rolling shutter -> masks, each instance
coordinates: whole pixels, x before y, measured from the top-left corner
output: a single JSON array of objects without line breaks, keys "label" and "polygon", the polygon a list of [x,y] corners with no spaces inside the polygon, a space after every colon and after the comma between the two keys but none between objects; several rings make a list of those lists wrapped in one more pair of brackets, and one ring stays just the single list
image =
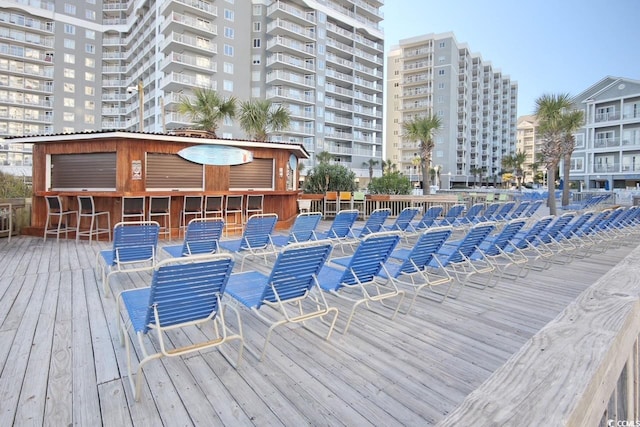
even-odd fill
[{"label": "rolling shutter", "polygon": [[274,159],[258,159],[254,158],[251,162],[243,164],[230,166],[229,187],[230,190],[274,190]]},{"label": "rolling shutter", "polygon": [[188,161],[175,154],[146,153],[146,190],[203,190],[204,186],[204,169],[203,165]]},{"label": "rolling shutter", "polygon": [[51,167],[50,172],[52,190],[72,190],[79,191],[83,190],[106,191],[115,191],[116,187],[116,159],[117,157],[115,152],[107,152],[105,153],[61,154],[51,155]]}]

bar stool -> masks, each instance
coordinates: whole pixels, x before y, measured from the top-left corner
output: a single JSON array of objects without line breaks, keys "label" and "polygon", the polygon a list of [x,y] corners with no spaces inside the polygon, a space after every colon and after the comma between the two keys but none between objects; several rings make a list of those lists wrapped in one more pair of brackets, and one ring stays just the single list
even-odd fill
[{"label": "bar stool", "polygon": [[258,214],[263,214],[263,207],[264,195],[247,195],[246,213],[244,218],[246,223],[251,215]]},{"label": "bar stool", "polygon": [[171,196],[151,196],[149,199],[148,221],[157,221],[160,225],[160,229],[159,234],[164,234],[166,238],[171,238]]},{"label": "bar stool", "polygon": [[324,216],[335,216],[338,210],[339,210],[338,205],[338,193],[335,191],[326,191],[324,199]]},{"label": "bar stool", "polygon": [[[78,204],[76,236],[76,241],[79,241],[81,236],[88,236],[90,244],[94,235],[98,241],[100,234],[108,234],[109,241],[111,238],[111,230],[110,211],[96,211],[95,204],[93,196],[77,196]],[[89,230],[81,230],[81,223],[83,218],[90,218]],[[100,217],[106,218],[106,227],[100,229]]]},{"label": "bar stool", "polygon": [[56,240],[59,240],[60,234],[64,232],[65,234],[65,238],[68,238],[68,233],[70,230],[74,230],[70,225],[71,216],[77,215],[76,211],[63,209],[62,201],[60,196],[45,196],[47,204],[47,218],[45,224],[44,237],[44,241],[46,241],[47,235],[51,234],[56,235]]},{"label": "bar stool", "polygon": [[205,196],[204,218],[216,218],[218,217],[222,219],[224,211],[224,195],[217,195],[213,196]]},{"label": "bar stool", "polygon": [[[238,230],[242,231],[243,227],[244,220],[243,209],[243,195],[227,195],[224,215],[225,223],[225,228],[227,236],[229,235],[229,231],[234,231]],[[231,220],[228,218],[231,217]]]},{"label": "bar stool", "polygon": [[338,210],[347,210],[352,209],[352,197],[351,192],[347,191],[340,191],[339,194],[339,206]]},{"label": "bar stool", "polygon": [[203,197],[201,196],[184,196],[183,203],[183,208],[181,212],[179,234],[182,235],[186,229],[190,219],[203,217],[203,209],[202,211]]},{"label": "bar stool", "polygon": [[145,200],[144,196],[123,196],[121,206],[122,204],[122,210],[121,221],[125,222],[130,219],[137,221],[145,221]]}]

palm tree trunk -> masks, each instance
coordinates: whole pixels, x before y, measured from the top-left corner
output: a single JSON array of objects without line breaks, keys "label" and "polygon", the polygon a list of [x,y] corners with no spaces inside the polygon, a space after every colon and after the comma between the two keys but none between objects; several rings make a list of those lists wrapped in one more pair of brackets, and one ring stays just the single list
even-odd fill
[{"label": "palm tree trunk", "polygon": [[430,189],[428,171],[428,163],[429,162],[426,161],[422,162],[422,177],[423,195],[427,195],[430,194]]},{"label": "palm tree trunk", "polygon": [[564,183],[562,197],[562,207],[569,205],[570,187],[569,183],[570,175],[570,169],[571,153],[565,153],[563,160],[563,179]]},{"label": "palm tree trunk", "polygon": [[557,207],[556,209],[555,188],[555,175],[556,165],[554,165],[547,169],[547,175],[548,197],[547,204],[549,208],[550,215],[556,215]]}]

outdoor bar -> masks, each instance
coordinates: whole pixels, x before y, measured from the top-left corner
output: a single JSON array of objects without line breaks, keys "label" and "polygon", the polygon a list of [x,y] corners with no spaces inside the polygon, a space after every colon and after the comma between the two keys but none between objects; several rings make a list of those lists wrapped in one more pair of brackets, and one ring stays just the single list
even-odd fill
[{"label": "outdoor bar", "polygon": [[[123,202],[129,198],[143,198],[145,208],[139,219],[149,219],[150,198],[170,197],[168,234],[172,237],[179,235],[179,227],[184,222],[185,196],[202,196],[201,209],[204,213],[204,200],[209,196],[241,196],[243,214],[247,213],[247,199],[249,195],[262,195],[262,211],[277,214],[279,219],[277,228],[287,228],[297,215],[298,181],[298,160],[309,156],[302,145],[240,140],[232,140],[203,137],[202,133],[191,131],[180,134],[157,134],[115,131],[98,131],[83,133],[25,137],[15,138],[26,143],[33,143],[33,201],[31,226],[22,229],[22,234],[43,235],[48,215],[47,196],[60,196],[63,210],[80,212],[78,196],[92,196],[96,212],[109,212],[110,228],[123,219]],[[64,224],[74,229],[78,223]],[[79,220],[71,216],[69,222]]]}]

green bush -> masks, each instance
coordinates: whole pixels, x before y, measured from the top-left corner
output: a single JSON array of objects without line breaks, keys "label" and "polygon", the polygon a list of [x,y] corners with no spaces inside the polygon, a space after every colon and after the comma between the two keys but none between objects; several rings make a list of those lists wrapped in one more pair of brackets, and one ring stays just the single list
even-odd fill
[{"label": "green bush", "polygon": [[23,178],[0,172],[0,199],[23,198],[31,197],[32,193],[31,187],[25,183]]},{"label": "green bush", "polygon": [[321,194],[327,191],[356,191],[355,179],[356,177],[355,173],[341,165],[335,164],[321,163],[313,168],[306,176],[303,187],[303,192],[310,194]]},{"label": "green bush", "polygon": [[394,171],[386,174],[379,178],[373,178],[368,187],[369,194],[380,194],[403,195],[407,195],[411,193],[412,188],[411,183],[408,178],[397,171]]}]

